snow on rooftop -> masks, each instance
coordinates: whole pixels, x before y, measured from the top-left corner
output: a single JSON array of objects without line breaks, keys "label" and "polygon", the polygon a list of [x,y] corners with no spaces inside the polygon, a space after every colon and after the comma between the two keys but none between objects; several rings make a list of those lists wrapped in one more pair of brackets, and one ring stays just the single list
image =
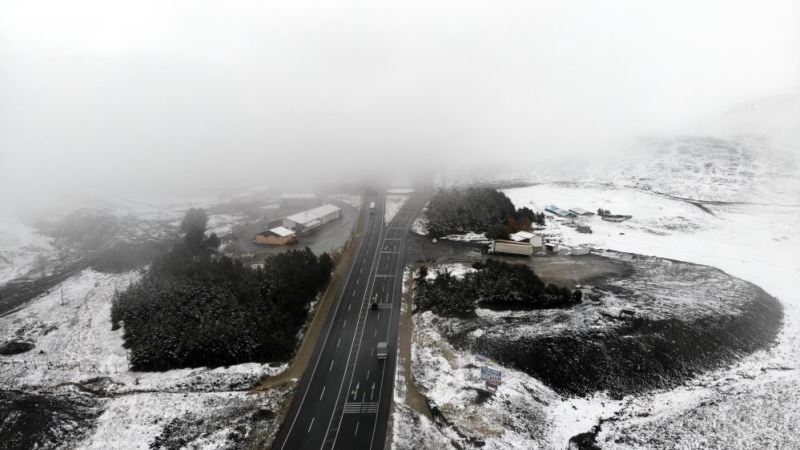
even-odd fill
[{"label": "snow on rooftop", "polygon": [[271,232],[281,237],[287,237],[295,234],[294,231],[282,226],[278,226],[269,230]]},{"label": "snow on rooftop", "polygon": [[576,207],[572,207],[574,208],[570,208],[569,211],[579,215],[582,215],[591,214],[589,211],[585,210],[582,208]]},{"label": "snow on rooftop", "polygon": [[534,234],[530,232],[524,231],[519,231],[509,236],[511,240],[519,242],[522,241],[528,240],[534,237]]},{"label": "snow on rooftop", "polygon": [[299,224],[307,224],[316,220],[319,220],[327,215],[340,211],[339,207],[330,204],[326,204],[321,206],[305,211],[288,216],[286,219]]}]

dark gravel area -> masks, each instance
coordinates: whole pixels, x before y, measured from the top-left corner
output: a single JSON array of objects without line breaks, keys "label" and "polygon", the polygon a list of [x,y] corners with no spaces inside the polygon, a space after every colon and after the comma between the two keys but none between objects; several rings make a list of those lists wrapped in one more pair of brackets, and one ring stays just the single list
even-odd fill
[{"label": "dark gravel area", "polygon": [[76,442],[94,427],[94,423],[101,412],[100,404],[90,396],[76,393],[33,393],[14,390],[0,390],[0,449],[13,449],[17,450],[28,449],[55,448],[60,447],[69,442]]}]

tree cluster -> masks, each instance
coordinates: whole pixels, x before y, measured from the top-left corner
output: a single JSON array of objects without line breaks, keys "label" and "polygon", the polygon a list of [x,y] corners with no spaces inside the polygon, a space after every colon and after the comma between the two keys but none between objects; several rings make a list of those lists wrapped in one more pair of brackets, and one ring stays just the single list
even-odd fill
[{"label": "tree cluster", "polygon": [[417,279],[415,301],[419,310],[430,310],[439,315],[466,315],[472,313],[477,306],[500,308],[559,308],[571,306],[582,302],[582,292],[578,290],[572,291],[567,288],[543,283],[528,266],[490,259],[485,262],[478,262],[473,265],[475,271],[465,274],[463,278],[459,278],[447,271],[439,271],[433,281],[421,277]]},{"label": "tree cluster", "polygon": [[432,198],[429,204],[427,214],[429,233],[434,237],[440,237],[449,234],[458,234],[474,231],[485,231],[488,239],[507,239],[511,233],[521,230],[530,230],[532,223],[544,224],[544,214],[535,212],[526,207],[516,209],[508,197],[503,193],[491,188],[471,188],[463,190],[455,189],[438,191]]},{"label": "tree cluster", "polygon": [[208,238],[204,237],[205,221],[199,213],[191,213],[193,218],[185,228],[186,238],[166,254],[156,257],[143,278],[115,296],[111,312],[113,328],[123,327],[124,346],[130,350],[131,366],[137,370],[163,370],[181,367],[216,366],[252,361],[273,361],[290,357],[295,347],[298,332],[307,318],[309,304],[328,282],[334,264],[327,253],[317,257],[310,249],[294,250],[267,258],[263,267],[252,268],[209,250]]}]

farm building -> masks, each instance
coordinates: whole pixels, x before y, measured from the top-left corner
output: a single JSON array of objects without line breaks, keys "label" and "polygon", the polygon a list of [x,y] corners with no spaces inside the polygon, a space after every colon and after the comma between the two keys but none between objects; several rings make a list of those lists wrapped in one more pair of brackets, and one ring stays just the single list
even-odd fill
[{"label": "farm building", "polygon": [[549,212],[555,215],[564,218],[573,217],[576,215],[570,211],[564,210],[554,205],[550,205],[545,207],[545,211]]},{"label": "farm building", "polygon": [[293,230],[296,233],[303,233],[312,230],[332,221],[342,218],[342,210],[338,207],[330,204],[326,204],[321,206],[289,216],[283,219],[282,223],[283,227]]},{"label": "farm building", "polygon": [[578,207],[574,207],[569,209],[569,212],[579,216],[592,216],[595,214],[594,213],[583,209]]},{"label": "farm building", "polygon": [[256,244],[269,245],[287,245],[295,243],[297,239],[295,232],[283,226],[279,226],[270,229],[264,232],[257,234],[255,240]]},{"label": "farm building", "polygon": [[543,236],[539,234],[535,234],[530,232],[524,231],[520,231],[511,235],[510,236],[511,240],[517,242],[525,242],[529,243],[531,247],[536,248],[541,248],[543,245]]}]

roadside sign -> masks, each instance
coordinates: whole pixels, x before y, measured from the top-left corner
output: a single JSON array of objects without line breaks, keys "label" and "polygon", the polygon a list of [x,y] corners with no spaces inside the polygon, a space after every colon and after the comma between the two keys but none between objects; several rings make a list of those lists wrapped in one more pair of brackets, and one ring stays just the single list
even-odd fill
[{"label": "roadside sign", "polygon": [[488,357],[484,355],[480,354],[475,354],[476,361],[477,360],[483,362],[488,360]]},{"label": "roadside sign", "polygon": [[489,381],[488,380],[493,377],[498,379],[502,379],[502,375],[501,371],[487,366],[481,366],[481,379]]}]

